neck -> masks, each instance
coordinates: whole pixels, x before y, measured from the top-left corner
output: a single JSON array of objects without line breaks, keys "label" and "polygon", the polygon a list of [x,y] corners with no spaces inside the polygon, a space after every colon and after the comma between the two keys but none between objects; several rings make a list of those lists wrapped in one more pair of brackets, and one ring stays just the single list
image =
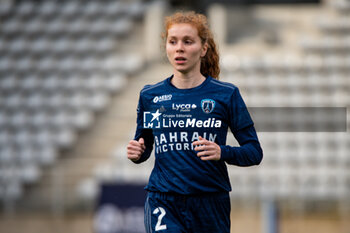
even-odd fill
[{"label": "neck", "polygon": [[173,78],[171,79],[171,83],[177,88],[182,89],[186,89],[193,88],[198,86],[204,82],[206,78],[200,72],[192,73],[186,73],[186,74],[179,72],[175,71],[174,74]]}]

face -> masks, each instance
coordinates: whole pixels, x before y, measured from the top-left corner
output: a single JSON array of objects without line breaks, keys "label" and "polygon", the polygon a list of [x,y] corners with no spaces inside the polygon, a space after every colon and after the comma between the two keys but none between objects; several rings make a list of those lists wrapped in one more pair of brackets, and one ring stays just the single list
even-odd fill
[{"label": "face", "polygon": [[173,24],[168,30],[168,34],[166,44],[166,48],[167,56],[172,66],[179,72],[186,74],[192,71],[196,71],[200,72],[200,67],[201,57],[205,56],[207,49],[207,45],[202,43],[197,30],[195,27],[189,24]]}]

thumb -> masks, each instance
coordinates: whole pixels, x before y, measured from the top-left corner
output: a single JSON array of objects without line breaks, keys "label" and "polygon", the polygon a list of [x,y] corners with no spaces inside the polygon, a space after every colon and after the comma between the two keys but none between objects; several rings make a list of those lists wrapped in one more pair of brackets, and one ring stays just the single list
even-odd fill
[{"label": "thumb", "polygon": [[139,138],[138,142],[142,145],[144,145],[144,139],[143,138]]}]

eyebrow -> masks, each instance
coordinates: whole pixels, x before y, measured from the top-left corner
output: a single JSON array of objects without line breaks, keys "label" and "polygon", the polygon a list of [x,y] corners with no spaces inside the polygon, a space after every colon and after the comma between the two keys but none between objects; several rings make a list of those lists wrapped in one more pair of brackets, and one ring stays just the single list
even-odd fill
[{"label": "eyebrow", "polygon": [[[185,36],[181,39],[187,40],[188,39],[193,40],[195,39],[191,36],[185,35],[187,36]],[[178,39],[178,37],[174,36],[169,36],[168,40],[169,39]]]}]

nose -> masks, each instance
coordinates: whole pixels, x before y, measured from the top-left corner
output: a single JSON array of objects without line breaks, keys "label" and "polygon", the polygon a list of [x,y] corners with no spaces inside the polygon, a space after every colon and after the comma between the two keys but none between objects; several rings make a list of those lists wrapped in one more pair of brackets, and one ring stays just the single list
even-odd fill
[{"label": "nose", "polygon": [[182,42],[180,40],[177,44],[176,48],[176,52],[183,52],[184,51],[184,47]]}]

